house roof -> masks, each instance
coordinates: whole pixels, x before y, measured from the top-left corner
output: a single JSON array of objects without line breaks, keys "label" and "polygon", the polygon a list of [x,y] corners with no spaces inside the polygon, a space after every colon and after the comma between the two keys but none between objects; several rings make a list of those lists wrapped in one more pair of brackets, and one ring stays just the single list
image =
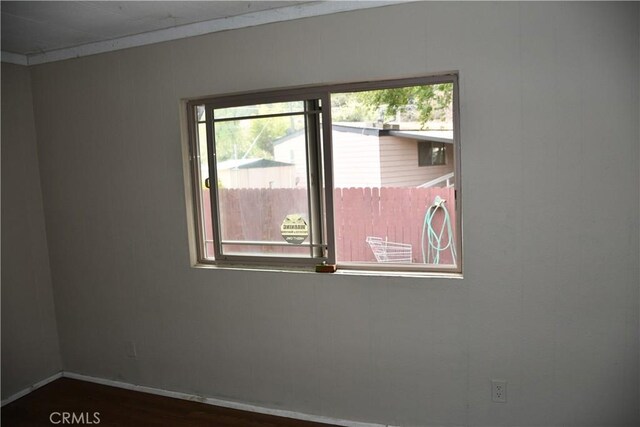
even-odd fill
[{"label": "house roof", "polygon": [[218,163],[216,167],[220,170],[237,169],[267,168],[276,167],[294,166],[294,164],[260,158],[256,158],[252,159],[235,159],[223,161]]},{"label": "house roof", "polygon": [[303,134],[304,133],[304,129],[303,129],[291,133],[276,140],[272,142],[273,147],[283,143],[287,141],[295,138]]},{"label": "house roof", "polygon": [[364,123],[336,123],[332,125],[334,131],[355,133],[364,135],[369,136],[380,136],[389,135],[390,129],[376,128],[378,127],[368,126]]},{"label": "house roof", "polygon": [[402,130],[395,128],[383,128],[368,126],[364,123],[340,123],[332,125],[334,131],[357,133],[369,136],[392,136],[411,139],[447,143],[453,144],[453,130]]},{"label": "house roof", "polygon": [[453,144],[453,131],[451,130],[390,130],[389,135],[398,137],[429,141],[447,143]]},{"label": "house roof", "polygon": [[[392,136],[416,140],[439,142],[453,144],[453,130],[410,130],[386,129],[368,126],[364,123],[334,123],[332,126],[333,131],[355,133],[368,136]],[[272,143],[276,146],[296,137],[304,133],[303,129],[282,137]]]}]

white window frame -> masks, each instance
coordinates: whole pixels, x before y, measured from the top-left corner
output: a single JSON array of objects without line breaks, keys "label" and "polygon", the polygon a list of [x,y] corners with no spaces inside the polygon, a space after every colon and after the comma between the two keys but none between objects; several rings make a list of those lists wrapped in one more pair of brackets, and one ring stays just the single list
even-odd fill
[{"label": "white window frame", "polygon": [[[456,221],[455,225],[457,262],[455,266],[445,265],[366,263],[351,262],[337,264],[340,269],[364,271],[461,274],[463,265],[462,240],[462,209],[459,102],[458,73],[452,72],[423,77],[294,88],[208,97],[186,100],[187,147],[189,178],[187,188],[187,203],[190,214],[190,240],[193,265],[199,266],[215,265],[225,267],[257,266],[267,268],[284,269],[299,267],[312,267],[319,264],[336,264],[336,252],[333,203],[332,137],[331,106],[330,99],[332,93],[341,93],[447,83],[453,83],[454,174]],[[281,102],[319,100],[323,106],[318,116],[322,118],[322,139],[318,134],[316,140],[307,141],[308,154],[307,158],[310,202],[309,211],[311,225],[310,236],[311,257],[307,258],[280,256],[237,255],[225,254],[222,247],[216,195],[217,183],[211,111],[215,109]],[[205,238],[203,218],[203,203],[200,192],[200,163],[195,108],[205,105],[209,170],[212,210],[215,259],[205,258]]]}]

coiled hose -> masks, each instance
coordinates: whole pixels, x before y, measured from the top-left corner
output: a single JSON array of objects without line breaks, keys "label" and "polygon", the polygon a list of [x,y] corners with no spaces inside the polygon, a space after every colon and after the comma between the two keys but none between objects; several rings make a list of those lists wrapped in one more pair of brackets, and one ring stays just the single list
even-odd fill
[{"label": "coiled hose", "polygon": [[[436,196],[433,203],[426,211],[423,224],[421,241],[422,247],[423,263],[440,264],[440,255],[445,251],[449,250],[451,254],[453,262],[455,263],[456,257],[456,251],[452,226],[449,211],[445,205],[446,201],[439,196]],[[442,211],[444,216],[441,228],[437,233],[433,225],[433,220],[438,210]],[[443,242],[443,236],[446,229],[446,240]]]}]

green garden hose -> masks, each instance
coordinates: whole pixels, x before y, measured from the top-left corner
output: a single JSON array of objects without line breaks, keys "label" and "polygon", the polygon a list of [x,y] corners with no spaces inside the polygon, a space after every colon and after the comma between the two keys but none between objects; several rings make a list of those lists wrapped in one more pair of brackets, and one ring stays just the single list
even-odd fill
[{"label": "green garden hose", "polygon": [[[423,263],[440,264],[440,256],[442,252],[449,250],[451,254],[454,263],[456,259],[456,252],[450,215],[448,210],[445,205],[446,201],[439,196],[436,196],[433,203],[426,211],[423,224],[421,241],[422,247]],[[441,228],[437,233],[433,225],[433,220],[438,210],[442,211],[444,216]],[[447,235],[444,243],[443,236],[446,229]]]}]

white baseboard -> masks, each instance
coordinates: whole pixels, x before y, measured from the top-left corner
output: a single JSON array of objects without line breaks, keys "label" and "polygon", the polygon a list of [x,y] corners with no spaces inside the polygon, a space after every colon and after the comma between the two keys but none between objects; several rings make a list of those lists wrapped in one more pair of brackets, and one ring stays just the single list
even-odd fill
[{"label": "white baseboard", "polygon": [[66,371],[62,371],[2,401],[2,406],[18,399],[28,394],[32,391],[62,377],[100,384],[135,391],[173,398],[198,402],[210,405],[251,412],[307,421],[331,424],[346,427],[389,427],[382,424],[358,422],[302,413],[278,409],[267,408],[243,403],[224,400],[206,397],[185,393],[132,384],[124,382],[105,379]]},{"label": "white baseboard", "polygon": [[8,398],[1,401],[1,406],[4,406],[26,395],[39,388],[48,384],[53,381],[57,380],[63,376],[63,372],[61,371],[43,380],[33,384],[33,385],[18,392]]}]

